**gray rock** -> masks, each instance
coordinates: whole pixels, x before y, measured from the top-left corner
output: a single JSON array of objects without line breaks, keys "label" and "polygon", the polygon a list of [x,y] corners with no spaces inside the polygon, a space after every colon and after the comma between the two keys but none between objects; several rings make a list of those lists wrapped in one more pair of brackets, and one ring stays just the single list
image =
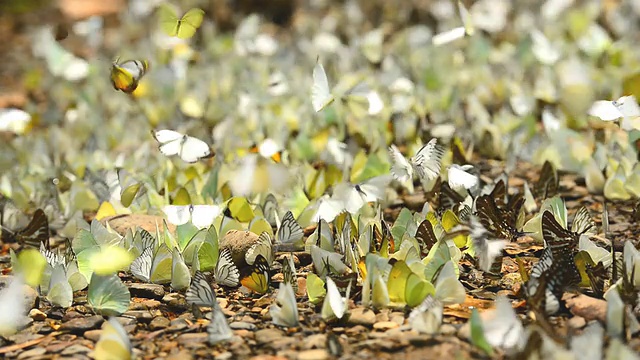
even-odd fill
[{"label": "gray rock", "polygon": [[132,283],[129,287],[130,292],[132,297],[155,299],[160,300],[165,296],[165,291],[163,286],[158,284],[140,283]]},{"label": "gray rock", "polygon": [[154,317],[154,316],[150,311],[146,310],[132,310],[125,312],[123,315],[127,317],[131,317],[135,318],[138,322],[149,323]]},{"label": "gray rock", "polygon": [[283,331],[275,328],[270,328],[259,330],[255,332],[255,339],[259,344],[263,344],[270,343],[278,339],[279,339],[285,335]]},{"label": "gray rock", "polygon": [[298,355],[297,359],[300,360],[321,360],[328,359],[330,356],[326,349],[314,349],[312,350],[301,351]]},{"label": "gray rock", "polygon": [[312,349],[316,348],[323,349],[326,347],[327,341],[327,335],[325,334],[313,334],[304,338],[304,341],[302,345],[302,349],[306,350],[308,349]]},{"label": "gray rock", "polygon": [[189,305],[187,304],[185,299],[180,294],[176,293],[168,293],[170,294],[167,294],[162,298],[162,302],[172,307],[189,307]]},{"label": "gray rock", "polygon": [[171,323],[169,319],[165,318],[166,317],[158,316],[160,317],[156,317],[150,322],[149,327],[152,330],[156,330],[163,329],[169,327]]},{"label": "gray rock", "polygon": [[102,333],[102,330],[97,329],[95,330],[89,330],[85,332],[84,333],[83,335],[85,338],[94,342],[97,342],[99,339]]},{"label": "gray rock", "polygon": [[104,320],[102,316],[96,315],[92,316],[79,318],[75,318],[66,322],[61,325],[60,330],[64,331],[68,331],[72,333],[82,334],[86,331],[99,328],[102,324]]},{"label": "gray rock", "polygon": [[195,343],[203,343],[207,342],[208,338],[208,334],[205,332],[201,332],[203,333],[188,333],[178,336],[177,341],[180,345],[187,345]]},{"label": "gray rock", "polygon": [[72,355],[87,354],[92,351],[88,347],[76,344],[74,344],[64,349],[61,353],[61,355]]},{"label": "gray rock", "polygon": [[237,321],[229,324],[230,328],[234,330],[250,330],[252,331],[256,329],[256,325],[246,322],[241,321]]},{"label": "gray rock", "polygon": [[174,331],[179,331],[184,329],[188,327],[189,326],[185,319],[178,318],[170,321],[170,326],[169,330]]},{"label": "gray rock", "polygon": [[37,347],[32,349],[31,349],[20,353],[17,358],[18,360],[27,359],[31,359],[45,354],[46,352],[46,348],[42,347]]}]

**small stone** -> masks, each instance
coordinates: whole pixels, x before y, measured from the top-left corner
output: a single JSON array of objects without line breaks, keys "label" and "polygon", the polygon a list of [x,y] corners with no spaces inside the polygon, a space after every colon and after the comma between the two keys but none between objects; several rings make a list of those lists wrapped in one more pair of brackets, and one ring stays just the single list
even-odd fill
[{"label": "small stone", "polygon": [[346,335],[354,335],[364,333],[367,331],[367,330],[368,329],[361,325],[357,325],[347,329],[345,332]]},{"label": "small stone", "polygon": [[373,325],[373,328],[377,330],[387,330],[396,328],[399,326],[396,322],[390,321],[380,321],[382,322],[378,322]]},{"label": "small stone", "polygon": [[455,325],[449,324],[442,324],[439,331],[441,335],[452,336],[456,334],[458,330]]},{"label": "small stone", "polygon": [[150,300],[146,300],[141,303],[144,306],[148,309],[156,309],[156,308],[160,307],[161,303],[160,301],[151,299]]},{"label": "small stone", "polygon": [[63,323],[64,322],[67,322],[73,319],[81,318],[85,316],[84,315],[76,311],[71,310],[67,312],[66,312],[62,318]]},{"label": "small stone", "polygon": [[347,321],[348,324],[353,325],[361,325],[370,327],[374,325],[376,321],[376,316],[374,312],[370,309],[362,308],[357,308],[350,311],[350,315]]},{"label": "small stone", "polygon": [[230,328],[234,330],[252,330],[252,331],[256,329],[256,325],[247,322],[241,321],[237,321],[229,324]]},{"label": "small stone", "polygon": [[255,338],[258,343],[263,344],[269,343],[274,341],[284,336],[284,332],[278,329],[274,328],[267,328],[269,329],[264,329],[256,331],[255,334]]},{"label": "small stone", "polygon": [[158,284],[142,283],[132,283],[128,286],[132,297],[136,297],[143,298],[154,299],[161,300],[165,295],[165,291],[163,286]]},{"label": "small stone", "polygon": [[184,329],[188,327],[189,326],[186,320],[179,318],[177,319],[175,319],[171,320],[170,325],[170,330],[173,331],[179,331]]},{"label": "small stone", "polygon": [[137,321],[145,323],[149,323],[154,317],[154,316],[150,311],[146,310],[132,310],[125,312],[123,315],[136,318]]},{"label": "small stone", "polygon": [[35,289],[27,285],[24,285],[22,291],[23,297],[23,301],[25,305],[28,309],[31,309],[35,307],[38,296],[38,294]]},{"label": "small stone", "polygon": [[391,317],[390,321],[397,323],[400,326],[404,324],[404,321],[405,319],[403,315],[395,315],[395,314]]},{"label": "small stone", "polygon": [[329,353],[324,349],[311,349],[313,350],[309,350],[301,351],[298,355],[297,359],[300,360],[321,360],[328,359],[329,357]]},{"label": "small stone", "polygon": [[218,360],[225,360],[232,359],[234,355],[233,354],[232,352],[226,352],[219,354],[215,356],[215,359]]},{"label": "small stone", "polygon": [[314,334],[308,336],[304,338],[304,341],[302,345],[302,349],[312,349],[316,348],[319,349],[323,349],[326,347],[327,339],[327,335],[325,334]]},{"label": "small stone", "polygon": [[375,315],[376,321],[377,322],[381,322],[388,321],[390,320],[388,312],[381,312]]},{"label": "small stone", "polygon": [[157,330],[166,328],[170,326],[170,320],[164,317],[160,316],[161,317],[155,317],[149,324],[149,328],[152,330]]},{"label": "small stone", "polygon": [[165,356],[165,360],[188,360],[193,359],[193,356],[191,355],[191,351],[186,350],[182,350],[176,354],[172,354],[166,357]]},{"label": "small stone", "polygon": [[41,311],[37,309],[31,309],[29,313],[29,317],[36,321],[42,321],[46,319],[47,317],[47,315]]},{"label": "small stone", "polygon": [[38,347],[31,349],[20,353],[17,358],[18,360],[27,359],[31,359],[40,356],[44,355],[46,352],[46,348],[42,347]]},{"label": "small stone", "polygon": [[186,345],[196,343],[204,343],[208,341],[208,335],[205,331],[201,333],[190,333],[182,334],[177,338],[177,342],[182,345]]},{"label": "small stone", "polygon": [[66,322],[65,321],[59,329],[63,331],[68,331],[72,333],[81,334],[88,330],[96,329],[100,327],[104,321],[103,317],[98,315],[86,317],[80,318],[76,318]]},{"label": "small stone", "polygon": [[88,348],[88,347],[76,344],[74,344],[64,349],[61,353],[61,355],[70,355],[87,354],[92,350]]},{"label": "small stone", "polygon": [[180,294],[176,293],[168,293],[170,294],[166,294],[162,299],[162,302],[172,307],[182,307],[187,306],[187,304],[184,298]]},{"label": "small stone", "polygon": [[240,330],[235,330],[234,333],[236,335],[243,339],[248,340],[252,340],[255,338],[254,333],[255,332],[251,331],[242,329]]},{"label": "small stone", "polygon": [[95,330],[89,330],[85,332],[84,332],[83,336],[87,339],[96,342],[98,341],[102,333],[102,331],[101,329],[97,329]]}]

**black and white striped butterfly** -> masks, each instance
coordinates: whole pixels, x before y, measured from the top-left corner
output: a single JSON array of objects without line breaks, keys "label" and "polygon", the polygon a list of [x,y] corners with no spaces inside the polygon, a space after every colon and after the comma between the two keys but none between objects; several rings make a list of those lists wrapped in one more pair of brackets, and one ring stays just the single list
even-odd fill
[{"label": "black and white striped butterfly", "polygon": [[505,239],[512,241],[523,235],[523,233],[517,230],[516,226],[518,215],[524,203],[524,197],[519,197],[516,203],[512,205],[510,209],[501,209],[497,206],[491,194],[479,196],[476,200],[476,214],[484,227],[492,233],[495,237]]},{"label": "black and white striped butterfly", "polygon": [[419,149],[415,155],[408,160],[401,153],[395,145],[389,146],[389,152],[391,160],[391,171],[393,175],[398,181],[402,183],[413,179],[414,171],[422,181],[430,181],[439,176],[441,168],[441,161],[444,151],[437,143],[437,139],[433,138],[426,144]]},{"label": "black and white striped butterfly", "polygon": [[544,199],[554,196],[558,192],[559,186],[559,179],[557,171],[553,164],[547,160],[543,165],[540,173],[539,180],[535,183],[533,191],[535,196]]},{"label": "black and white striped butterfly", "polygon": [[276,243],[283,244],[289,244],[299,242],[303,238],[304,234],[302,227],[299,224],[294,217],[291,211],[287,211],[287,212],[284,216],[276,234]]},{"label": "black and white striped butterfly", "polygon": [[186,299],[187,303],[197,306],[209,306],[212,308],[211,321],[207,327],[208,339],[211,344],[215,344],[229,339],[233,337],[233,333],[229,326],[220,306],[217,301],[212,288],[205,275],[198,270],[193,277],[190,285],[186,293]]},{"label": "black and white striped butterfly", "polygon": [[34,213],[32,218],[28,225],[24,228],[19,230],[12,230],[4,226],[1,227],[2,233],[1,237],[4,242],[13,241],[39,249],[42,243],[46,249],[50,249],[49,238],[49,229],[48,218],[42,209],[37,209]]},{"label": "black and white striped butterfly", "polygon": [[240,279],[240,275],[237,267],[232,259],[231,254],[229,249],[223,249],[219,255],[218,261],[214,270],[214,279],[218,284],[230,287],[238,287]]}]

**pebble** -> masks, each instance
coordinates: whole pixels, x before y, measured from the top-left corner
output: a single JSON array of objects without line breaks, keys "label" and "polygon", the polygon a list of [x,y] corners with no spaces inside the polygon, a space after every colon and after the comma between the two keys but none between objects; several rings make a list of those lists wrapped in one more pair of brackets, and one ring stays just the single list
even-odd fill
[{"label": "pebble", "polygon": [[23,301],[25,305],[28,309],[31,309],[35,307],[38,296],[38,294],[35,289],[27,285],[24,285],[22,290],[23,296]]},{"label": "pebble", "polygon": [[208,338],[208,334],[205,332],[201,332],[203,333],[190,333],[182,334],[177,338],[177,342],[182,345],[184,345],[196,343],[202,343],[207,342]]},{"label": "pebble", "polygon": [[64,331],[68,331],[72,333],[84,333],[85,331],[99,328],[102,324],[104,320],[103,316],[96,315],[92,316],[79,318],[75,318],[66,322],[61,325],[60,330]]},{"label": "pebble", "polygon": [[150,300],[142,301],[144,302],[140,303],[148,309],[155,309],[159,307],[160,307],[161,303],[160,301],[151,299]]},{"label": "pebble", "polygon": [[98,341],[102,333],[102,330],[98,329],[94,330],[91,330],[87,331],[82,335],[87,339],[96,342]]},{"label": "pebble", "polygon": [[371,327],[376,321],[376,316],[374,312],[370,309],[361,308],[357,308],[350,311],[350,315],[347,323],[351,325],[361,325]]},{"label": "pebble", "polygon": [[171,320],[170,325],[170,330],[175,331],[179,331],[184,329],[188,327],[188,324],[184,319],[179,318]]},{"label": "pebble", "polygon": [[158,284],[142,283],[133,283],[128,286],[132,297],[135,297],[162,300],[165,295],[165,291],[163,286]]},{"label": "pebble", "polygon": [[452,336],[456,334],[458,330],[455,325],[449,324],[442,324],[442,325],[439,331],[441,335]]},{"label": "pebble", "polygon": [[269,343],[274,341],[284,336],[284,332],[278,329],[274,328],[270,328],[266,329],[262,329],[255,332],[255,338],[258,343],[263,344]]},{"label": "pebble", "polygon": [[241,321],[237,321],[229,324],[230,328],[234,330],[254,330],[256,329],[256,325],[247,322]]},{"label": "pebble", "polygon": [[86,354],[90,352],[92,350],[88,348],[88,347],[76,344],[74,344],[64,349],[61,353],[61,355],[71,355]]},{"label": "pebble", "polygon": [[171,323],[169,319],[165,318],[166,317],[158,316],[160,317],[155,317],[149,324],[149,328],[152,330],[156,330],[163,329],[169,327]]},{"label": "pebble", "polygon": [[233,357],[233,353],[229,352],[226,352],[219,354],[215,356],[215,359],[218,360],[225,360],[232,359]]},{"label": "pebble", "polygon": [[165,356],[165,360],[188,360],[193,359],[193,356],[192,356],[190,351],[186,350],[182,350],[176,354],[172,354],[166,357]]},{"label": "pebble", "polygon": [[393,329],[399,327],[399,324],[395,322],[391,321],[380,321],[382,322],[378,322],[373,325],[373,328],[377,330],[386,330]]},{"label": "pebble", "polygon": [[149,323],[154,317],[154,316],[150,311],[146,310],[132,310],[128,311],[123,314],[124,316],[133,317],[139,321],[140,322]]},{"label": "pebble", "polygon": [[324,349],[311,349],[313,350],[309,350],[301,351],[298,355],[297,359],[300,360],[321,360],[328,359],[329,357],[329,353]]},{"label": "pebble", "polygon": [[22,352],[21,352],[19,356],[16,358],[19,360],[26,359],[30,359],[39,356],[44,355],[46,352],[46,348],[42,347],[38,347]]},{"label": "pebble", "polygon": [[326,346],[327,338],[327,334],[311,334],[313,335],[306,336],[302,345],[302,349],[315,349],[313,348],[324,349]]},{"label": "pebble", "polygon": [[187,306],[187,304],[183,297],[178,293],[170,293],[166,295],[162,298],[162,302],[172,307],[182,307]]},{"label": "pebble", "polygon": [[31,309],[29,313],[29,317],[34,320],[37,321],[42,321],[46,319],[47,317],[47,315],[41,311],[37,309]]}]

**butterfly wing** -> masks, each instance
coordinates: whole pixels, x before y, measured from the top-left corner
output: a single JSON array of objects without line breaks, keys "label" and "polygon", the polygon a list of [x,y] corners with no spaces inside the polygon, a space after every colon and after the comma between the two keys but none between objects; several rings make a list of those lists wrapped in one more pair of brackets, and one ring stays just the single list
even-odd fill
[{"label": "butterfly wing", "polygon": [[214,278],[217,283],[226,286],[230,287],[234,287],[238,286],[240,277],[238,269],[231,258],[231,254],[229,249],[225,249],[220,252],[218,262],[214,271]]},{"label": "butterfly wing", "polygon": [[477,185],[479,181],[478,177],[469,173],[464,170],[459,166],[453,163],[448,169],[448,182],[450,187],[455,190],[460,189],[470,189]]},{"label": "butterfly wing", "polygon": [[191,281],[191,283],[186,293],[186,299],[187,303],[196,305],[201,306],[209,306],[215,301],[215,297],[213,291],[209,282],[205,275],[201,271],[196,271]]},{"label": "butterfly wing", "polygon": [[32,219],[26,227],[15,234],[16,239],[21,243],[37,248],[40,248],[41,243],[45,245],[45,248],[50,249],[49,240],[49,228],[47,216],[42,209],[37,209],[34,214]]},{"label": "butterfly wing", "polygon": [[168,222],[175,225],[182,225],[187,223],[190,219],[190,206],[186,205],[165,205],[162,209],[166,216]]},{"label": "butterfly wing", "polygon": [[189,163],[193,163],[203,158],[207,157],[212,154],[209,145],[203,141],[199,139],[193,137],[187,136],[183,141],[179,150],[179,155],[182,160]]},{"label": "butterfly wing", "polygon": [[175,9],[170,5],[164,2],[159,8],[157,13],[159,21],[159,25],[162,31],[169,36],[175,36],[178,34],[179,26],[180,26],[178,17]]},{"label": "butterfly wing", "polygon": [[252,246],[249,249],[245,254],[245,259],[248,265],[253,265],[257,257],[260,256],[264,257],[267,261],[269,266],[273,263],[274,257],[273,249],[272,244],[272,239],[270,234],[266,232],[262,232],[259,237],[256,243]]},{"label": "butterfly wing", "polygon": [[291,211],[287,211],[287,212],[284,216],[279,228],[277,232],[277,239],[278,243],[286,244],[289,243],[295,243],[299,241],[303,238],[304,234],[303,229],[295,219]]},{"label": "butterfly wing", "polygon": [[209,343],[213,345],[230,339],[233,337],[233,333],[229,325],[225,316],[217,302],[214,301],[210,306],[212,307],[211,323],[207,326],[208,338]]},{"label": "butterfly wing", "polygon": [[596,234],[596,225],[589,213],[588,209],[584,206],[583,206],[577,211],[571,226],[571,232],[579,234]]},{"label": "butterfly wing", "polygon": [[203,21],[204,15],[204,11],[198,8],[192,8],[178,21],[177,36],[178,38],[183,39],[191,38],[195,34],[196,30],[200,27]]},{"label": "butterfly wing", "polygon": [[400,152],[396,146],[392,144],[389,148],[389,154],[391,161],[391,171],[393,175],[399,182],[403,183],[413,178],[413,169],[411,165],[407,160]]},{"label": "butterfly wing", "polygon": [[442,148],[438,146],[436,138],[433,138],[418,151],[415,156],[411,158],[411,164],[420,178],[424,181],[430,181],[439,176],[441,167],[441,160],[444,153]]},{"label": "butterfly wing", "polygon": [[334,101],[334,98],[331,94],[327,76],[322,64],[318,61],[315,66],[313,70],[313,83],[311,91],[311,98],[313,107],[316,112],[319,112]]},{"label": "butterfly wing", "polygon": [[260,254],[258,254],[255,259],[254,263],[251,265],[249,274],[241,279],[241,284],[247,288],[260,294],[263,294],[267,292],[269,285],[270,276],[269,274],[270,268],[268,260]]},{"label": "butterfly wing", "polygon": [[602,100],[594,102],[588,111],[589,115],[597,117],[604,121],[612,121],[617,119],[623,117],[623,114],[613,101]]},{"label": "butterfly wing", "polygon": [[182,142],[184,139],[185,135],[175,131],[171,130],[159,130],[154,133],[154,138],[158,141],[159,145],[159,149],[164,155],[169,156],[175,155],[180,153],[182,148]]},{"label": "butterfly wing", "polygon": [[119,90],[127,93],[131,93],[137,88],[138,82],[129,71],[124,68],[116,63],[114,63],[111,68],[110,79],[113,86],[115,90]]},{"label": "butterfly wing", "polygon": [[137,278],[145,282],[149,282],[150,278],[152,262],[153,262],[153,251],[152,247],[146,247],[143,251],[139,257],[133,260],[130,266],[130,270],[133,275]]}]

